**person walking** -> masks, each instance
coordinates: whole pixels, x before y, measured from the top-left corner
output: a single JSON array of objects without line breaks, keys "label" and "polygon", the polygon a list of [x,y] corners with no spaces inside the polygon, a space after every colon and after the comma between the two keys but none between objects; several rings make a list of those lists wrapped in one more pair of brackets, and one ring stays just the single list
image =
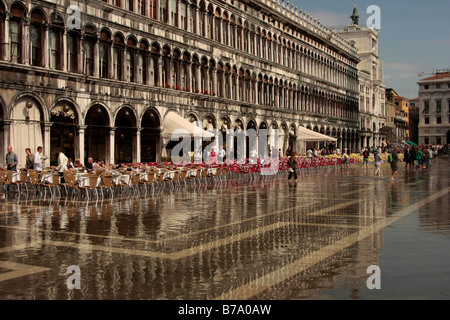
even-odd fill
[{"label": "person walking", "polygon": [[32,169],[34,169],[34,157],[32,153],[30,148],[26,148],[25,150],[27,155],[26,156],[26,168],[27,170]]},{"label": "person walking", "polygon": [[62,151],[61,148],[57,148],[58,160],[58,165],[56,169],[58,172],[61,178],[61,181],[64,182],[64,172],[69,169],[68,168],[67,166],[68,164],[68,159]]},{"label": "person walking", "polygon": [[392,173],[391,180],[394,181],[395,179],[395,175],[397,174],[398,170],[397,162],[398,160],[398,148],[394,149],[392,149],[391,152],[388,157],[391,168]]},{"label": "person walking", "polygon": [[381,155],[381,151],[378,149],[376,149],[374,153],[375,153],[374,159],[375,161],[375,169],[374,176],[375,178],[380,177],[381,177],[381,166],[382,162]]},{"label": "person walking", "polygon": [[368,148],[366,147],[363,151],[362,156],[363,154],[363,163],[364,167],[368,167],[369,163],[369,156],[370,154]]},{"label": "person walking", "polygon": [[289,172],[288,179],[289,181],[292,177],[293,176],[295,181],[297,181],[296,164],[296,153],[294,152],[293,151],[289,159],[288,164],[289,168],[288,170]]},{"label": "person walking", "polygon": [[422,165],[423,153],[421,149],[421,147],[419,147],[416,154],[416,168],[417,166],[420,170],[422,167]]},{"label": "person walking", "polygon": [[17,156],[13,151],[13,150],[12,146],[8,146],[8,152],[6,156],[6,169],[8,170],[17,171],[18,160]]},{"label": "person walking", "polygon": [[43,163],[47,158],[48,157],[44,156],[41,155],[43,150],[42,146],[38,146],[37,151],[34,155],[34,162],[33,169],[37,172],[41,172],[42,170]]}]

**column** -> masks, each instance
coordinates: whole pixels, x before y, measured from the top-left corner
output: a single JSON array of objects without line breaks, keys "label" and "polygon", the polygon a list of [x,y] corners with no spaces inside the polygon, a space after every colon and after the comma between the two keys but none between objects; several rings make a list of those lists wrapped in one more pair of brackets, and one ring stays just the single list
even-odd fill
[{"label": "column", "polygon": [[115,127],[111,127],[113,128],[110,128],[109,137],[109,154],[106,155],[110,157],[105,161],[110,164],[115,164],[115,155],[114,157],[115,151],[115,132],[116,128]]},{"label": "column", "polygon": [[135,141],[136,141],[134,150],[133,155],[133,163],[140,163],[141,161],[141,134],[142,128],[137,128]]},{"label": "column", "polygon": [[84,60],[84,56],[82,53],[83,43],[84,37],[82,34],[79,38],[78,49],[79,47],[77,56],[78,60],[77,65],[77,69],[78,73],[83,73],[84,71],[84,63],[83,58]]},{"label": "column", "polygon": [[[45,123],[44,124],[44,135],[43,144],[44,154],[48,156],[50,162],[50,156],[52,151],[51,149],[50,136],[52,123],[47,122]],[[48,166],[51,164],[47,163],[46,166]]]},{"label": "column", "polygon": [[30,31],[30,19],[28,18],[24,18],[24,23],[23,32],[22,43],[23,53],[22,62],[26,65],[31,65],[31,60],[30,62],[31,56],[30,52],[31,50],[31,41],[29,41]]},{"label": "column", "polygon": [[49,40],[49,27],[48,23],[45,23],[44,26],[44,31],[43,48],[44,48],[42,51],[43,57],[42,57],[44,64],[43,62],[43,67],[45,68],[49,68],[49,56],[50,58],[49,50],[52,50],[50,49]]},{"label": "column", "polygon": [[2,168],[5,164],[5,160],[6,161],[5,157],[6,157],[7,148],[11,143],[10,136],[11,138],[11,120],[4,120],[4,124],[3,138],[3,147],[0,151],[0,154],[2,157],[0,161]]},{"label": "column", "polygon": [[5,61],[10,61],[10,52],[9,43],[10,45],[9,38],[9,24],[10,16],[11,15],[7,14],[5,19],[4,32],[3,36],[4,42],[2,45],[3,53],[3,57]]},{"label": "column", "polygon": [[93,76],[95,77],[99,77],[100,74],[99,69],[100,71],[99,64],[99,41],[100,39],[97,35],[94,47],[93,62],[94,69],[93,72]]},{"label": "column", "polygon": [[80,159],[81,163],[85,164],[86,163],[85,154],[85,130],[87,126],[79,126],[78,129],[78,150],[75,150],[75,158],[79,157],[78,158]]},{"label": "column", "polygon": [[[62,48],[61,52],[62,56],[62,59],[61,64],[62,62],[61,69],[63,71],[67,71],[68,67],[67,69],[67,28],[63,28],[62,41]],[[82,161],[81,157],[80,160],[81,161]]]}]

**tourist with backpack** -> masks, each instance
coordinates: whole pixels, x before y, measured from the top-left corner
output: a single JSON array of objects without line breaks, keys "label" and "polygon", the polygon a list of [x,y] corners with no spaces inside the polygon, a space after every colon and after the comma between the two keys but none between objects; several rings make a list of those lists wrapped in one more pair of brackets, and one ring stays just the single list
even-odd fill
[{"label": "tourist with backpack", "polygon": [[398,147],[396,148],[391,150],[391,152],[388,157],[388,161],[390,164],[392,173],[391,180],[395,181],[395,178],[394,178],[398,171],[397,160],[398,162]]}]

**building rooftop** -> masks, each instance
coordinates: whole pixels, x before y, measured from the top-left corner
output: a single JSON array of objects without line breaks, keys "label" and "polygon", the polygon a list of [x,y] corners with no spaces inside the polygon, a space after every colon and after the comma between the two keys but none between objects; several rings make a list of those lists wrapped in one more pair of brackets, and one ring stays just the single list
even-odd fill
[{"label": "building rooftop", "polygon": [[445,72],[447,73],[440,73],[435,75],[431,77],[426,78],[419,81],[427,81],[434,80],[438,80],[446,78],[450,78],[450,72]]}]

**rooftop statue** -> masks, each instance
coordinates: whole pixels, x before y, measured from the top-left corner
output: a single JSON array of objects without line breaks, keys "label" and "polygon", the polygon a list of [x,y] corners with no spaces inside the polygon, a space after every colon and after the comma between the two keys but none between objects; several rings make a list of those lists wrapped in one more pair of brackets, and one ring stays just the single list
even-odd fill
[{"label": "rooftop statue", "polygon": [[353,10],[353,13],[351,17],[349,18],[351,18],[354,25],[358,25],[359,23],[359,16],[358,11],[356,7],[356,3]]}]

